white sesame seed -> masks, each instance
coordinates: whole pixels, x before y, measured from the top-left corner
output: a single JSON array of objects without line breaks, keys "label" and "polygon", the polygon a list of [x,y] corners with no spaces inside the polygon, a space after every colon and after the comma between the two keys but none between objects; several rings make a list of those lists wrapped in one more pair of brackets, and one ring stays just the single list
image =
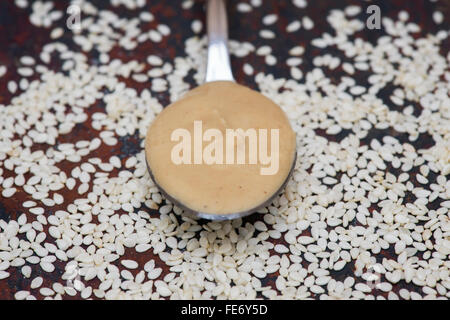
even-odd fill
[{"label": "white sesame seed", "polygon": [[302,63],[302,59],[298,57],[291,57],[293,58],[288,58],[286,61],[287,65],[291,67],[295,67],[300,65]]},{"label": "white sesame seed", "polygon": [[54,271],[55,269],[54,265],[52,263],[46,262],[41,262],[40,265],[43,271],[50,273]]},{"label": "white sesame seed", "polygon": [[435,11],[433,14],[433,21],[437,24],[441,24],[443,22],[444,18],[444,17],[443,13],[439,11]]},{"label": "white sesame seed", "polygon": [[40,207],[33,207],[35,208],[31,208],[30,207],[29,212],[35,215],[40,215],[44,213],[44,209]]},{"label": "white sesame seed", "polygon": [[162,34],[160,35],[166,36],[170,35],[171,32],[170,27],[164,24],[160,24],[157,26],[157,30]]},{"label": "white sesame seed", "polygon": [[149,39],[152,41],[157,43],[161,41],[162,39],[162,34],[155,30],[150,30],[148,34],[149,35]]},{"label": "white sesame seed", "polygon": [[267,55],[265,58],[265,60],[266,64],[272,66],[276,64],[277,62],[277,60],[275,56],[271,55]]},{"label": "white sesame seed", "polygon": [[18,68],[17,70],[18,74],[25,77],[29,77],[33,75],[34,72],[33,69],[25,67],[21,68]]},{"label": "white sesame seed", "polygon": [[35,289],[40,287],[43,283],[43,278],[41,277],[37,277],[33,279],[30,286],[32,288],[30,289]]},{"label": "white sesame seed", "polygon": [[156,268],[154,269],[149,271],[147,275],[149,279],[153,280],[158,278],[161,274],[162,273],[162,269],[160,268]]},{"label": "white sesame seed", "polygon": [[19,291],[15,293],[14,298],[17,300],[24,300],[30,295],[29,291],[22,290],[24,291]]},{"label": "white sesame seed", "polygon": [[419,174],[417,174],[416,177],[417,181],[422,184],[428,184],[428,179],[426,179],[423,175]]},{"label": "white sesame seed", "polygon": [[151,55],[147,57],[147,61],[150,65],[155,66],[161,66],[163,64],[163,60],[159,57],[154,55]]},{"label": "white sesame seed", "polygon": [[345,14],[348,16],[352,17],[358,15],[361,11],[361,7],[354,5],[352,5],[345,8]]},{"label": "white sesame seed", "polygon": [[30,66],[35,64],[35,59],[33,57],[27,56],[23,56],[22,58],[21,56],[20,62],[24,65]]},{"label": "white sesame seed", "polygon": [[7,72],[7,67],[3,65],[0,65],[0,78],[4,76]]},{"label": "white sesame seed", "polygon": [[122,259],[121,264],[124,266],[129,269],[136,269],[138,267],[138,263],[136,261],[130,260],[123,260]]},{"label": "white sesame seed", "polygon": [[203,25],[201,21],[199,20],[194,20],[191,25],[191,27],[194,33],[198,34],[199,33],[202,31]]},{"label": "white sesame seed", "polygon": [[262,20],[263,24],[267,25],[271,25],[277,22],[278,18],[279,17],[275,14],[269,14],[265,16],[264,16]]},{"label": "white sesame seed", "polygon": [[141,12],[139,16],[141,20],[146,22],[150,22],[154,20],[154,17],[152,13],[146,11],[142,11],[144,12]]},{"label": "white sesame seed", "polygon": [[266,29],[264,29],[259,32],[260,37],[267,39],[274,39],[276,36],[274,32],[270,30]]},{"label": "white sesame seed", "polygon": [[300,46],[296,46],[289,50],[289,54],[293,56],[299,56],[303,54],[304,52],[304,48]]},{"label": "white sesame seed", "polygon": [[91,296],[92,292],[92,287],[89,286],[89,287],[84,288],[81,293],[81,297],[84,299],[87,299]]},{"label": "white sesame seed", "polygon": [[57,39],[63,36],[64,34],[64,30],[61,28],[56,28],[55,30],[54,28],[50,34],[51,39]]},{"label": "white sesame seed", "polygon": [[279,244],[277,244],[274,249],[277,253],[285,253],[289,252],[289,250],[286,246]]},{"label": "white sesame seed", "polygon": [[14,94],[17,90],[18,86],[17,86],[16,82],[12,81],[9,81],[7,86],[10,93]]},{"label": "white sesame seed", "polygon": [[120,159],[116,156],[114,156],[110,158],[109,161],[114,167],[119,168],[121,167],[121,163]]},{"label": "white sesame seed", "polygon": [[252,7],[248,4],[243,2],[239,2],[241,3],[238,3],[237,8],[238,11],[243,13],[252,11]]},{"label": "white sesame seed", "polygon": [[246,63],[243,66],[243,70],[245,74],[250,76],[253,75],[254,71],[253,67],[250,64]]},{"label": "white sesame seed", "polygon": [[41,295],[46,296],[53,296],[55,293],[52,289],[48,288],[41,288],[39,291]]},{"label": "white sesame seed", "polygon": [[302,23],[303,27],[307,30],[311,30],[314,26],[314,23],[313,22],[309,17],[305,16],[302,19]]},{"label": "white sesame seed", "polygon": [[298,31],[301,27],[301,22],[297,20],[294,21],[288,24],[288,26],[286,28],[286,32],[290,33]]}]

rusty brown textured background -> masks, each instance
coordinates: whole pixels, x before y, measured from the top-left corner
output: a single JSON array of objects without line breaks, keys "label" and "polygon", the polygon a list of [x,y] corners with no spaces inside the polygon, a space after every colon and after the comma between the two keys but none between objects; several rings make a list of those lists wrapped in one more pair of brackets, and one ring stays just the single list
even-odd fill
[{"label": "rusty brown textured background", "polygon": [[[422,37],[429,33],[434,33],[443,28],[448,30],[450,26],[450,0],[441,0],[435,3],[428,0],[385,0],[368,2],[355,0],[309,0],[308,6],[304,9],[295,8],[289,0],[263,0],[263,5],[248,13],[237,12],[236,7],[237,3],[246,1],[228,0],[230,38],[253,43],[257,47],[268,43],[273,49],[273,53],[278,59],[277,66],[269,66],[264,63],[264,58],[253,53],[244,58],[232,59],[232,65],[236,80],[240,83],[256,89],[253,79],[242,72],[242,67],[245,62],[251,63],[256,72],[272,73],[276,78],[290,78],[289,68],[283,62],[288,56],[288,50],[297,44],[306,48],[301,69],[305,73],[313,69],[312,57],[326,52],[307,44],[324,32],[333,32],[326,20],[329,10],[338,8],[342,9],[351,4],[361,5],[363,11],[357,16],[362,20],[367,20],[366,8],[371,4],[379,5],[383,17],[389,16],[395,20],[400,10],[406,10],[410,15],[410,20],[420,25],[422,29],[416,37]],[[8,74],[0,79],[0,107],[9,103],[11,96],[7,89],[8,81],[21,79],[15,70],[19,65],[19,58],[25,55],[38,56],[43,46],[51,41],[49,29],[34,27],[28,20],[32,8],[22,9],[15,6],[13,0],[0,0],[0,64],[8,67]],[[194,35],[190,27],[193,18],[204,21],[203,1],[197,1],[190,10],[181,10],[181,1],[148,0],[145,9],[153,13],[156,20],[146,24],[149,29],[160,23],[164,23],[171,27],[171,35],[159,43],[146,42],[133,51],[116,48],[110,53],[112,58],[119,58],[125,61],[135,59],[143,62],[149,54],[155,54],[170,62],[177,56],[184,56],[184,41]],[[14,299],[14,293],[20,290],[28,290],[32,279],[41,275],[44,279],[43,287],[50,287],[54,281],[58,281],[64,270],[64,262],[55,262],[56,270],[50,274],[42,271],[38,265],[31,265],[33,275],[28,280],[23,277],[19,269],[11,268],[7,270],[12,275],[4,280],[0,280],[0,299]],[[117,146],[111,148],[103,145],[96,153],[100,157],[108,160],[113,154],[123,158],[139,151],[137,135],[121,138]],[[21,203],[31,198],[24,192],[18,191],[12,200],[0,198],[0,219],[6,220],[15,219],[24,211]],[[133,249],[127,249],[125,255],[114,263],[118,265],[121,259],[133,259],[138,261],[140,269],[132,271],[135,275],[149,259],[155,259],[157,267],[163,267],[161,278],[168,273],[168,269],[160,259],[152,254],[151,250],[143,254],[136,254]],[[80,124],[75,127],[72,133],[61,138],[56,143],[73,142],[84,139],[89,140],[98,134],[86,124]],[[279,14],[279,19],[275,25],[269,27],[277,33],[276,39],[265,40],[259,37],[258,32],[263,26],[261,18],[269,13]],[[314,29],[309,31],[302,29],[294,33],[285,33],[286,25],[296,19],[300,19],[305,15],[311,17],[315,24]],[[389,135],[393,136],[404,142],[408,141],[407,135],[390,130],[372,130],[362,143],[367,144],[371,139]],[[114,8],[109,5],[109,1],[91,0],[98,8],[107,8],[125,17],[132,17],[140,12],[127,10],[122,7]],[[385,34],[383,30],[371,30],[365,29],[355,35],[374,44],[379,36]],[[71,32],[65,27],[65,17],[53,23],[53,27],[59,26],[66,29],[62,41],[72,49],[77,49],[71,38]],[[422,134],[413,144],[416,149],[430,148],[435,143],[429,134]],[[66,205],[78,197],[77,192],[62,191],[66,204],[48,209],[46,214],[50,215],[58,209],[65,209]],[[349,263],[343,271],[331,273],[334,279],[343,280],[353,273],[353,264]],[[397,109],[388,99],[394,88],[387,87],[379,95],[390,108]],[[439,27],[433,22],[432,14],[436,9],[444,13],[445,20]],[[393,287],[395,292],[402,288],[420,292],[420,288],[402,281]],[[344,131],[336,136],[327,136],[323,130],[318,129],[316,133],[329,139],[340,141],[350,132]],[[341,69],[323,71],[333,81],[337,81],[344,73]],[[165,93],[153,93],[164,106],[169,103],[169,94]],[[150,85],[122,79],[131,87],[141,90]],[[441,55],[446,56],[450,48],[450,38],[447,38],[441,49]],[[54,1],[56,8],[65,12],[69,1]],[[262,284],[273,286],[278,273],[268,276]],[[377,257],[380,262],[383,257],[393,258],[395,254],[389,250],[380,253]],[[98,64],[98,55],[94,51],[88,55],[90,64]],[[99,103],[88,110],[89,114],[103,110],[104,106]],[[69,172],[77,165],[67,162],[63,170]],[[258,214],[244,219],[244,222],[262,219]],[[361,76],[357,81],[363,85],[367,84],[365,76]],[[57,71],[59,64],[53,58],[52,68]],[[415,103],[415,114],[420,114],[421,106]],[[43,298],[36,289],[31,293],[38,298]],[[95,288],[99,285],[98,280],[88,282]],[[372,294],[388,296],[387,294],[374,290]],[[435,208],[439,206],[439,199],[430,205]],[[64,296],[64,299],[78,299],[79,295],[74,297]],[[387,168],[390,172],[396,173],[393,168]],[[338,52],[328,52],[342,57]],[[40,147],[33,146],[35,151]],[[417,183],[413,177],[412,182]],[[276,241],[282,243],[282,239]]]}]

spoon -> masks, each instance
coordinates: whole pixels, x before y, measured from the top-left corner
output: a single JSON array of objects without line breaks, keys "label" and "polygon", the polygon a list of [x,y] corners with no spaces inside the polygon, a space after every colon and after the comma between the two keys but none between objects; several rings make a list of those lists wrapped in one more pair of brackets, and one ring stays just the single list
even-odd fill
[{"label": "spoon", "polygon": [[[228,47],[228,32],[225,0],[208,0],[206,6],[207,15],[208,53],[205,84],[189,92],[180,100],[165,108],[155,119],[148,130],[146,141],[146,155],[147,165],[150,175],[162,194],[174,204],[183,209],[185,213],[195,217],[212,220],[230,220],[247,216],[270,204],[275,197],[283,190],[294,168],[296,159],[295,134],[281,108],[261,94],[235,83],[231,69]],[[273,175],[263,176],[261,166],[225,164],[216,159],[214,166],[200,165],[185,162],[180,166],[174,164],[174,149],[169,149],[175,130],[168,130],[187,127],[187,119],[194,119],[194,127],[194,139],[196,134],[196,119],[211,121],[207,125],[223,128],[221,132],[229,132],[225,128],[234,124],[239,128],[251,123],[250,127],[260,134],[258,149],[260,157],[263,148],[261,130],[270,127],[271,139],[271,154],[281,165]],[[277,137],[274,131],[281,132],[281,141],[277,150],[273,144]],[[190,159],[191,150],[185,149],[179,155],[185,159]],[[249,146],[246,160],[250,158],[250,136],[248,136]],[[218,155],[220,148],[214,150],[214,156]],[[191,139],[189,135],[188,146],[191,147]],[[218,143],[218,136],[213,143]],[[194,140],[194,153],[196,147]],[[186,152],[189,156],[184,158]]]}]

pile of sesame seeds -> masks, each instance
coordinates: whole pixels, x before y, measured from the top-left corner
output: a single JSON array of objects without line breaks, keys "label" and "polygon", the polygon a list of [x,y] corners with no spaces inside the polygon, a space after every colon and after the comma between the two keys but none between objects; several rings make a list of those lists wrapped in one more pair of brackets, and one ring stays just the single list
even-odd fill
[{"label": "pile of sesame seeds", "polygon": [[[185,53],[169,62],[150,52],[146,61],[111,59],[111,51],[117,47],[132,51],[149,41],[157,44],[171,36],[171,29],[146,10],[134,18],[120,17],[111,10],[101,9],[86,1],[77,1],[83,16],[81,28],[73,31],[74,47],[57,40],[66,33],[58,26],[50,31],[52,41],[43,47],[38,57],[20,56],[19,81],[10,81],[1,89],[10,91],[12,99],[0,108],[0,190],[2,203],[13,200],[20,194],[26,198],[13,218],[0,219],[0,287],[17,275],[28,280],[29,287],[18,288],[14,299],[65,299],[71,297],[109,299],[149,299],[172,298],[195,299],[305,299],[432,299],[449,297],[450,209],[450,54],[443,55],[441,48],[450,35],[446,30],[424,35],[404,10],[396,19],[382,18],[384,34],[373,43],[357,36],[366,26],[358,16],[364,8],[349,5],[345,10],[330,10],[326,20],[335,33],[324,33],[306,45],[287,48],[290,57],[283,62],[270,46],[279,15],[264,15],[258,35],[266,44],[259,46],[231,39],[230,48],[234,59],[243,60],[243,73],[253,79],[257,89],[280,105],[287,114],[297,135],[298,155],[294,174],[286,189],[270,206],[251,218],[222,222],[205,222],[191,219],[162,197],[146,170],[143,142],[149,124],[163,108],[156,95],[167,91],[173,102],[194,85],[186,80],[191,73],[196,84],[202,83],[205,71],[206,38],[198,35],[185,40]],[[37,27],[49,28],[61,16],[50,1],[33,3],[30,22]],[[275,74],[258,72],[251,61],[260,55],[268,66],[286,65],[291,78],[281,78]],[[302,19],[290,21],[285,32],[294,33],[314,29],[314,22],[305,15]],[[130,136],[137,136],[138,149],[133,154],[121,155],[118,145]],[[245,17],[260,9],[261,1],[237,2],[237,11]],[[145,7],[144,1],[111,1],[111,6],[134,10]],[[91,139],[77,140],[77,129],[81,124],[89,127],[94,135]],[[318,49],[323,53],[311,59],[312,69],[305,68],[305,50]],[[99,52],[98,64],[91,65],[85,54],[95,50]],[[193,34],[201,34],[202,23],[194,20],[192,27]],[[191,10],[194,1],[183,1],[178,10]],[[414,147],[425,137],[433,142],[426,148]],[[300,10],[307,10],[307,1],[291,1]],[[148,84],[148,88],[139,91],[129,83]],[[367,76],[366,84],[356,83],[357,74]],[[0,79],[11,71],[0,65]],[[327,75],[340,68],[342,72],[338,78]],[[57,70],[49,66],[55,59],[61,64]],[[27,1],[16,1],[21,9],[27,8]],[[443,23],[437,10],[432,20]],[[385,91],[394,86],[394,90],[386,96]],[[375,131],[378,138],[368,138]]]}]

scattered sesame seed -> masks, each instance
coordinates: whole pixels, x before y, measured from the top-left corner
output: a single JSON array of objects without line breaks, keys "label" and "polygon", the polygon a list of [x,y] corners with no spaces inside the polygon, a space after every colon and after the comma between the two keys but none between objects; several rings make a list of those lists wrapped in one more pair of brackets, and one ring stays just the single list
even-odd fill
[{"label": "scattered sesame seed", "polygon": [[241,2],[237,4],[237,10],[240,12],[244,13],[252,11],[252,6],[247,3]]},{"label": "scattered sesame seed", "polygon": [[136,261],[130,260],[122,260],[121,263],[123,266],[129,269],[136,269],[138,267],[138,263]]},{"label": "scattered sesame seed", "polygon": [[243,67],[243,70],[245,74],[249,76],[253,75],[254,71],[253,67],[249,64],[247,63],[245,63]]},{"label": "scattered sesame seed", "polygon": [[287,28],[286,26],[286,31],[289,33],[295,32],[299,30],[301,27],[301,22],[297,20],[294,21],[288,24]]},{"label": "scattered sesame seed", "polygon": [[[182,210],[164,199],[147,173],[143,145],[137,144],[137,153],[121,158],[114,154],[109,160],[100,159],[98,153],[117,149],[122,137],[137,135],[141,141],[151,120],[163,109],[154,92],[165,92],[173,102],[191,87],[185,76],[192,72],[197,83],[203,78],[205,43],[200,20],[192,22],[192,29],[197,35],[185,41],[186,53],[170,63],[151,52],[146,61],[113,59],[109,52],[117,46],[130,51],[146,41],[160,42],[171,34],[170,28],[148,11],[142,11],[137,19],[120,18],[87,2],[85,9],[94,23],[82,24],[80,32],[66,33],[52,23],[62,17],[62,12],[53,9],[51,2],[37,2],[31,8],[30,22],[36,26],[49,28],[50,38],[72,37],[80,49],[73,51],[60,42],[49,42],[36,57],[21,57],[17,73],[23,77],[6,83],[13,98],[0,108],[0,190],[5,200],[23,192],[29,199],[21,204],[24,209],[8,222],[0,219],[0,279],[8,279],[14,271],[28,279],[36,267],[42,274],[54,272],[60,264],[64,267],[60,281],[47,288],[42,277],[33,278],[29,288],[48,298],[61,299],[64,295],[113,299],[145,298],[210,299],[305,298],[318,294],[322,298],[351,299],[380,299],[379,291],[387,292],[387,299],[447,298],[449,244],[446,237],[449,228],[448,157],[447,129],[449,125],[444,106],[448,106],[449,56],[442,56],[442,43],[449,37],[446,30],[424,36],[420,26],[412,22],[407,11],[400,12],[398,20],[383,17],[384,35],[370,43],[355,34],[362,31],[365,22],[358,19],[363,7],[356,5],[331,11],[324,20],[335,31],[320,35],[288,50],[289,58],[279,57],[270,40],[276,38],[278,15],[270,12],[262,18],[263,28],[258,33],[265,45],[258,47],[246,42],[230,41],[230,50],[258,89],[281,106],[291,121],[299,140],[297,165],[285,190],[252,222],[240,220],[202,223],[182,215]],[[287,66],[290,73],[285,79],[254,69],[248,59],[253,52],[269,65]],[[70,134],[77,124],[90,122],[94,131],[93,140],[60,143],[59,136]],[[314,22],[303,14],[301,21],[289,21],[286,32],[314,29]],[[148,261],[140,271],[138,261],[122,259],[127,249],[138,255],[151,254],[158,258]],[[304,51],[315,47],[324,52],[312,59],[312,69],[302,67]],[[262,5],[262,0],[237,3],[238,12],[249,12]],[[425,149],[418,148],[416,142],[424,132],[433,137],[434,145]],[[90,66],[82,53],[95,49],[100,52],[98,65]],[[125,84],[122,78],[151,83],[148,89],[140,91]],[[99,99],[106,108],[88,118],[86,110]],[[136,10],[146,4],[139,1],[114,1],[113,6],[124,5]],[[55,55],[64,62],[56,74],[47,66]],[[397,87],[385,101],[377,95],[392,82]],[[416,292],[394,288],[401,280],[422,289]],[[334,277],[350,264],[355,272],[341,281]],[[28,290],[14,293],[16,300],[37,299]],[[380,138],[366,141],[371,129],[386,130]],[[262,287],[261,279],[275,275],[275,287]],[[382,282],[371,281],[370,270],[382,274]],[[380,251],[391,249],[390,259],[378,260]],[[367,85],[356,81],[359,72],[367,73]],[[66,160],[74,170],[64,173],[59,164]],[[442,13],[435,11],[432,19],[438,24],[443,23]],[[292,0],[297,8],[306,8],[306,0]],[[392,131],[407,136],[410,142],[388,134]],[[195,2],[184,0],[180,7],[190,9]],[[27,0],[15,0],[17,7],[28,7]],[[420,117],[415,114],[415,104],[422,106]],[[73,198],[60,195],[76,189]],[[0,66],[0,78],[9,70]],[[148,209],[156,210],[160,213],[154,216]],[[332,46],[333,54],[325,52]],[[34,75],[35,81],[25,79]],[[161,269],[161,263],[170,269]]]},{"label": "scattered sesame seed", "polygon": [[444,18],[444,17],[443,13],[439,11],[435,11],[433,14],[433,21],[437,24],[441,24],[443,22]]},{"label": "scattered sesame seed", "polygon": [[307,30],[311,30],[314,26],[314,23],[313,22],[309,17],[305,16],[302,19],[302,23],[303,27]]},{"label": "scattered sesame seed", "polygon": [[194,33],[198,34],[202,31],[203,25],[201,21],[199,20],[194,20],[191,25],[191,27]]},{"label": "scattered sesame seed", "polygon": [[0,65],[0,78],[4,76],[7,72],[7,67],[3,65]]},{"label": "scattered sesame seed", "polygon": [[259,32],[260,37],[267,39],[274,39],[276,36],[274,32],[270,30],[266,29],[264,29]]},{"label": "scattered sesame seed", "polygon": [[275,14],[269,14],[265,16],[264,16],[262,20],[263,24],[266,25],[271,25],[277,22],[278,18],[279,17]]}]

